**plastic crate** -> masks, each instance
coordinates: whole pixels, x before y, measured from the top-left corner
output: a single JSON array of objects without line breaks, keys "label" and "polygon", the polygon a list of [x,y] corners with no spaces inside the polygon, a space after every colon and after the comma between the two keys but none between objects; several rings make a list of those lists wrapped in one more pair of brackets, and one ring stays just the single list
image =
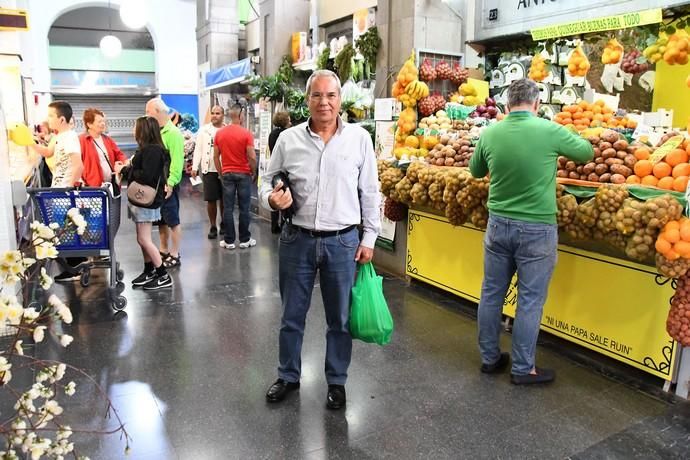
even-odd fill
[{"label": "plastic crate", "polygon": [[64,227],[68,219],[67,212],[72,208],[78,208],[80,212],[86,221],[87,225],[83,235],[78,235],[74,228],[62,234],[56,248],[62,250],[109,249],[108,204],[108,194],[106,190],[75,190],[70,192],[60,191],[38,191],[34,196],[38,206],[43,224],[57,223],[60,227]]}]

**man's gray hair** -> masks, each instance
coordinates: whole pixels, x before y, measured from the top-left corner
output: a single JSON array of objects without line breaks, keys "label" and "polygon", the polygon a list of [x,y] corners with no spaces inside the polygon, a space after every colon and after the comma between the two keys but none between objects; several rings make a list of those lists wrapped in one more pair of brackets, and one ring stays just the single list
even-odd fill
[{"label": "man's gray hair", "polygon": [[170,109],[169,108],[165,103],[162,98],[158,97],[156,97],[149,100],[148,103],[152,104],[155,109],[160,113],[165,113],[165,114],[169,113]]},{"label": "man's gray hair", "polygon": [[521,105],[532,104],[539,99],[540,93],[539,88],[535,82],[526,78],[522,78],[511,83],[511,84],[508,90],[508,107],[516,107]]},{"label": "man's gray hair", "polygon": [[309,97],[312,83],[315,79],[329,77],[335,79],[337,86],[338,90],[338,94],[340,94],[341,88],[341,83],[339,78],[337,74],[329,70],[323,69],[321,70],[317,70],[312,73],[308,79],[306,85],[306,96]]}]

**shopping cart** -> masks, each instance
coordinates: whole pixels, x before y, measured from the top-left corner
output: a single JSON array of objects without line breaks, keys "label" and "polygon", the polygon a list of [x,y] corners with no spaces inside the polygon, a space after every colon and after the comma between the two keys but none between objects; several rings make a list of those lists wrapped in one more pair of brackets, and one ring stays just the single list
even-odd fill
[{"label": "shopping cart", "polygon": [[68,267],[60,260],[65,269],[76,270],[80,275],[80,284],[85,287],[89,285],[91,270],[95,268],[110,268],[110,282],[108,288],[108,301],[114,310],[121,311],[126,307],[127,299],[121,295],[124,288],[122,281],[124,274],[117,260],[115,248],[115,237],[120,226],[121,214],[121,195],[114,196],[111,185],[100,188],[31,188],[26,189],[32,201],[35,217],[46,225],[56,223],[62,227],[68,219],[67,214],[70,208],[77,208],[88,224],[82,236],[74,229],[62,234],[56,247],[61,257],[90,257],[90,261],[82,263],[76,268]]}]

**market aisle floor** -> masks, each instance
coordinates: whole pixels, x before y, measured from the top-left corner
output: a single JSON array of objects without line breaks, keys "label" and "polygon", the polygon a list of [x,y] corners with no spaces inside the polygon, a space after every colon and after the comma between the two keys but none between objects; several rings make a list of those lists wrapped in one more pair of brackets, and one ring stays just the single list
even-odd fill
[{"label": "market aisle floor", "polygon": [[[669,404],[620,384],[575,363],[559,353],[539,347],[538,363],[558,370],[558,379],[551,387],[529,388],[511,386],[508,375],[488,376],[479,373],[475,320],[458,312],[456,301],[419,286],[406,287],[401,280],[387,278],[384,287],[397,326],[392,344],[382,347],[355,342],[348,389],[348,407],[339,413],[326,410],[323,369],[325,320],[318,287],[308,321],[303,352],[303,376],[301,390],[279,405],[268,405],[263,394],[276,377],[277,334],[281,312],[277,276],[277,242],[266,223],[256,219],[251,229],[259,244],[253,249],[229,251],[218,248],[218,242],[206,240],[207,227],[201,198],[183,193],[184,238],[181,269],[174,273],[175,285],[172,290],[151,292],[124,290],[129,302],[125,315],[114,315],[103,302],[102,274],[92,277],[92,285],[84,290],[76,283],[63,289],[74,312],[74,323],[67,329],[76,339],[66,351],[50,348],[40,350],[44,358],[59,358],[85,369],[107,391],[133,439],[131,459],[342,458],[427,458],[440,459],[479,458],[689,458],[690,411],[685,403]],[[77,394],[67,407],[73,428],[113,429],[115,421],[102,419],[106,408],[86,380],[73,377],[79,384]],[[81,453],[100,460],[123,458],[124,445],[117,436],[80,435]],[[142,266],[131,222],[125,221],[118,237],[118,248],[128,284]]]}]

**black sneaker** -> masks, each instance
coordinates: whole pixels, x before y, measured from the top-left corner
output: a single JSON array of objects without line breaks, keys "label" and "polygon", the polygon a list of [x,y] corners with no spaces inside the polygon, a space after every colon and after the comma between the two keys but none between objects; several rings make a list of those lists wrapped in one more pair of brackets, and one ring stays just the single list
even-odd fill
[{"label": "black sneaker", "polygon": [[220,227],[219,233],[220,235],[224,235],[225,233],[225,228],[224,223],[221,222]]},{"label": "black sneaker", "polygon": [[150,281],[155,278],[155,271],[149,271],[151,272],[144,271],[132,281],[132,285],[136,287],[142,286],[146,284]]},{"label": "black sneaker", "polygon": [[145,290],[155,290],[174,286],[173,285],[173,280],[167,272],[165,275],[160,276],[156,276],[142,287]]},{"label": "black sneaker", "polygon": [[209,240],[210,239],[216,239],[218,235],[218,233],[217,229],[214,225],[210,230],[207,236]]},{"label": "black sneaker", "polygon": [[65,271],[54,277],[56,278],[53,279],[57,282],[69,282],[79,280],[81,276],[80,273],[74,273],[67,271]]}]

